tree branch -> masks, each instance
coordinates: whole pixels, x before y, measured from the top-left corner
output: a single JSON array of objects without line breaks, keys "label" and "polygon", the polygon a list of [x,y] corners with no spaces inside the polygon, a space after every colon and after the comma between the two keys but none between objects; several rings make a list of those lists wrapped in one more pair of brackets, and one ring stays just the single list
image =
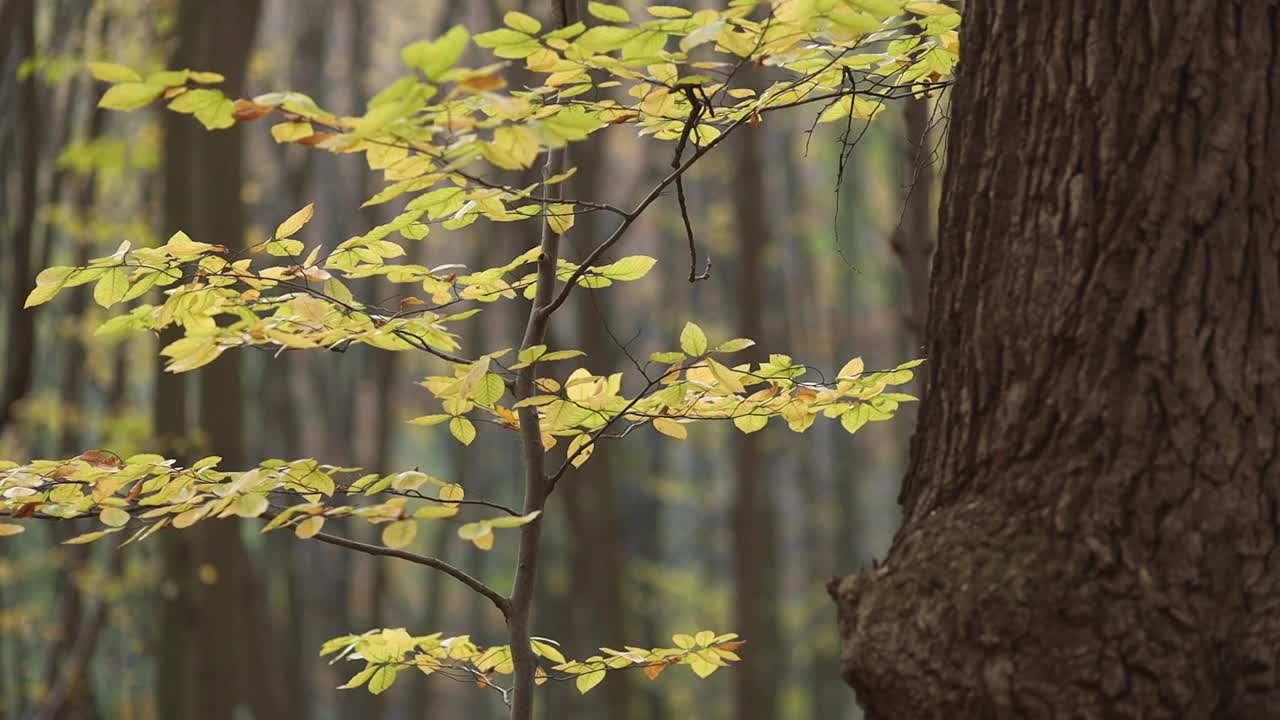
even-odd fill
[{"label": "tree branch", "polygon": [[[435,569],[457,580],[479,594],[489,599],[506,618],[510,613],[510,604],[505,597],[482,581],[460,569],[440,559],[405,551],[362,542],[321,532],[310,538],[318,541],[375,556],[396,558]],[[267,510],[260,517],[268,520],[272,519],[278,514]]]}]

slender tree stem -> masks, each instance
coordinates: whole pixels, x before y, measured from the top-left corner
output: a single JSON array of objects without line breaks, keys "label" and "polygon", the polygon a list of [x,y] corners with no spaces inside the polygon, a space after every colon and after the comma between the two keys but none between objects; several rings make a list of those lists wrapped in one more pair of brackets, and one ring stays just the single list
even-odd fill
[{"label": "slender tree stem", "polygon": [[[539,516],[521,528],[516,568],[507,619],[512,657],[515,668],[510,718],[514,720],[530,720],[533,716],[533,692],[535,685],[536,658],[530,644],[530,623],[537,570],[543,510],[548,493],[548,482],[545,472],[545,455],[536,408],[527,406],[519,409],[520,434],[525,480],[524,513],[540,512]],[[544,217],[537,268],[537,288],[528,314],[521,350],[543,344],[551,312],[548,308],[554,297],[560,237]],[[515,387],[515,395],[521,399],[534,396],[537,364],[532,362],[518,371]],[[566,167],[567,152],[563,147],[549,149],[543,171],[544,180],[562,171]],[[554,0],[557,27],[565,27],[573,22],[576,15],[576,0]],[[561,184],[548,190],[549,200],[561,197]]]}]

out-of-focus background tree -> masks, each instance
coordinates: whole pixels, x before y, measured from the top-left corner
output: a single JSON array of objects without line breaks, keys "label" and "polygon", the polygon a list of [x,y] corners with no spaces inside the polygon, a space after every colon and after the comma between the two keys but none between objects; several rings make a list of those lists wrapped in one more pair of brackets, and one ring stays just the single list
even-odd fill
[{"label": "out-of-focus background tree", "polygon": [[[262,240],[280,219],[308,202],[317,204],[310,239],[332,246],[394,215],[396,208],[358,208],[375,186],[363,164],[274,141],[253,124],[213,134],[174,112],[104,113],[84,61],[108,58],[137,67],[190,67],[223,73],[228,94],[295,88],[337,111],[358,112],[372,92],[399,74],[399,48],[449,27],[494,28],[508,9],[547,15],[533,0],[0,0],[0,332],[0,457],[62,457],[103,446],[125,455],[145,448],[190,457],[213,444],[232,465],[249,458],[310,457],[384,471],[411,466],[463,480],[474,495],[515,502],[515,438],[482,433],[491,451],[469,454],[442,436],[403,424],[427,399],[412,382],[440,369],[422,356],[361,350],[316,354],[231,353],[189,377],[160,373],[156,338],[103,339],[92,332],[105,316],[81,286],[33,313],[21,309],[38,269],[107,254],[123,240],[149,246],[181,227],[197,240],[235,247]],[[884,552],[897,521],[895,497],[912,425],[904,418],[849,435],[832,423],[795,436],[778,423],[752,436],[708,427],[680,445],[649,437],[607,446],[554,497],[534,629],[578,654],[602,645],[657,644],[690,623],[736,630],[750,642],[741,665],[704,683],[666,677],[659,692],[639,674],[613,680],[588,697],[554,687],[541,692],[545,717],[798,719],[859,717],[853,695],[837,676],[839,640],[823,583]],[[432,677],[403,682],[381,696],[335,690],[346,679],[313,655],[322,640],[359,627],[466,628],[483,642],[503,635],[470,593],[422,569],[219,524],[120,553],[109,545],[59,546],[77,527],[48,524],[0,544],[0,718],[411,718],[503,716],[500,702],[476,703],[474,688]],[[812,113],[792,110],[740,135],[693,170],[685,185],[699,243],[713,261],[711,279],[691,284],[685,275],[686,239],[674,200],[643,216],[629,246],[665,261],[642,281],[571,297],[575,319],[556,343],[585,350],[601,372],[658,348],[688,318],[725,337],[752,336],[764,347],[805,348],[805,359],[833,367],[860,353],[871,367],[890,366],[920,354],[945,99],[893,105],[873,127],[812,127]],[[575,148],[572,195],[626,206],[665,172],[669,158],[626,133],[606,132]],[[422,241],[419,262],[488,266],[531,245],[531,225],[479,224]],[[481,576],[505,577],[514,547],[481,553],[441,525],[414,543]],[[495,345],[517,334],[517,307],[496,304],[474,329]],[[576,251],[590,246],[601,231],[590,213],[565,237]]]}]

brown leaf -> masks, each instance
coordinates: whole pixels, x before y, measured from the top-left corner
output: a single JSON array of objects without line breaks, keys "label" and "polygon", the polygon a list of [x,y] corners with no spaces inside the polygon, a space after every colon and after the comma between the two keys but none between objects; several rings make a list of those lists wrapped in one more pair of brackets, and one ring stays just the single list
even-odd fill
[{"label": "brown leaf", "polygon": [[248,122],[256,120],[270,113],[275,109],[272,107],[259,105],[249,100],[241,98],[234,101],[232,117],[238,122]]},{"label": "brown leaf", "polygon": [[473,93],[491,92],[506,87],[507,83],[500,75],[494,73],[488,74],[472,76],[460,82],[459,85],[463,90]]},{"label": "brown leaf", "polygon": [[314,131],[311,135],[294,141],[295,144],[307,146],[314,146],[332,137],[332,133],[318,131]]},{"label": "brown leaf", "polygon": [[95,466],[102,467],[120,468],[123,467],[123,463],[118,456],[108,452],[100,450],[92,450],[84,452],[77,458]]}]

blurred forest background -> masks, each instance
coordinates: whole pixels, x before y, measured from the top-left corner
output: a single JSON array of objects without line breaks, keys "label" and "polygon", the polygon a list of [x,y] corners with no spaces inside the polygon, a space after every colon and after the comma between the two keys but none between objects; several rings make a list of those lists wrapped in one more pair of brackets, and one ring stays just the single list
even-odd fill
[{"label": "blurred forest background", "polygon": [[[192,67],[226,74],[228,94],[297,89],[337,112],[359,112],[372,93],[403,73],[399,48],[461,22],[474,31],[497,27],[507,9],[547,16],[534,0],[0,0],[0,232],[0,323],[4,346],[0,400],[0,457],[62,457],[93,449],[219,454],[233,467],[251,459],[307,457],[379,471],[413,467],[467,484],[468,494],[516,504],[521,491],[515,437],[481,428],[478,453],[402,420],[423,413],[427,394],[412,383],[442,368],[428,356],[355,349],[345,353],[230,353],[200,372],[178,376],[160,373],[157,338],[136,336],[110,343],[92,333],[106,315],[83,286],[33,313],[21,310],[37,269],[108,254],[122,241],[153,246],[181,228],[198,241],[238,246],[263,239],[280,220],[311,201],[317,210],[304,239],[332,246],[394,216],[399,205],[359,209],[377,185],[360,161],[274,143],[264,124],[208,133],[191,117],[155,110],[124,114],[95,109],[103,88],[84,71],[84,60],[109,59],[143,69]],[[545,718],[856,718],[854,696],[838,677],[839,640],[825,582],[883,555],[897,521],[896,494],[914,419],[907,412],[850,436],[833,422],[793,435],[780,422],[747,437],[727,427],[700,428],[683,444],[645,433],[604,447],[552,500],[534,634],[559,639],[571,655],[603,646],[660,644],[689,627],[736,631],[748,639],[744,663],[699,684],[681,674],[651,685],[640,673],[612,679],[588,697],[560,685],[539,691]],[[407,678],[382,696],[335,690],[346,676],[316,656],[321,641],[353,630],[404,626],[414,633],[471,629],[479,642],[499,641],[502,622],[467,590],[423,569],[226,523],[116,551],[108,544],[59,546],[83,527],[49,523],[0,545],[0,718],[201,718],[229,699],[244,718],[500,718],[502,703],[471,686],[434,678]],[[831,370],[858,354],[873,368],[917,358],[946,98],[894,105],[872,128],[812,127],[815,111],[792,110],[738,135],[694,169],[686,184],[700,251],[714,259],[710,280],[688,283],[688,249],[673,197],[642,217],[626,248],[661,261],[645,280],[571,297],[573,321],[560,324],[555,345],[584,349],[599,373],[668,347],[686,319],[721,337],[755,337],[761,347]],[[629,132],[610,130],[574,148],[571,196],[628,206],[666,172],[670,157]],[[486,267],[531,245],[534,225],[481,223],[409,245],[414,262]],[[515,545],[481,553],[442,523],[414,545],[506,588]],[[491,348],[515,344],[522,328],[522,303],[492,304],[472,327]],[[596,244],[602,220],[588,213],[566,237],[572,256]]]}]

